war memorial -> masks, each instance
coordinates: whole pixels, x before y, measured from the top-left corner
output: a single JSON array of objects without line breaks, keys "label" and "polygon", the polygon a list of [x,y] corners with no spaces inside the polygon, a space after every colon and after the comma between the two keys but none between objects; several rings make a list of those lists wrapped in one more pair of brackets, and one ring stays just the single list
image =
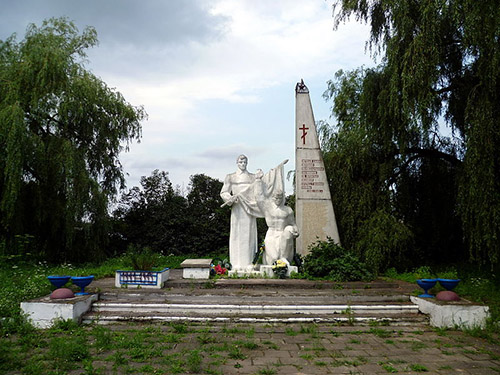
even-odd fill
[{"label": "war memorial", "polygon": [[[186,259],[180,269],[166,269],[156,274],[136,271],[118,271],[114,279],[95,280],[89,293],[65,299],[40,298],[20,304],[24,312],[38,328],[47,328],[62,318],[86,324],[107,325],[115,328],[121,324],[196,324],[215,335],[228,330],[227,324],[234,326],[235,332],[255,332],[255,347],[221,364],[219,373],[261,373],[284,374],[361,373],[385,373],[389,368],[404,371],[419,367],[411,363],[424,361],[428,369],[438,374],[440,369],[453,368],[448,365],[449,357],[437,352],[414,353],[402,344],[394,348],[387,343],[401,337],[428,345],[438,339],[433,327],[444,329],[458,326],[475,327],[483,325],[488,314],[488,308],[463,300],[453,303],[442,303],[413,296],[415,285],[397,281],[345,282],[317,281],[289,278],[292,272],[297,272],[294,254],[307,255],[309,246],[316,241],[330,238],[340,245],[341,235],[338,231],[327,179],[319,145],[308,89],[302,80],[296,86],[295,214],[285,203],[284,184],[284,169],[287,159],[265,173],[258,169],[253,174],[247,170],[249,158],[245,155],[236,156],[236,171],[227,175],[220,193],[225,205],[231,207],[229,258],[232,265],[230,277],[210,279],[211,259]],[[477,361],[462,355],[454,368],[462,371],[477,369],[480,374],[499,363],[489,360]],[[258,251],[256,218],[264,218],[268,227],[261,264],[254,263]],[[178,350],[197,347],[201,350],[195,337],[188,333],[189,340],[178,344]],[[286,278],[277,278],[273,272],[278,263],[287,266]],[[314,327],[313,343],[302,335],[306,323]],[[416,339],[414,332],[422,332]],[[355,349],[353,342],[360,342]]]},{"label": "war memorial", "polygon": [[5,0],[0,27],[0,325],[0,375],[195,374],[295,375],[318,374],[499,374],[500,368],[500,9],[498,1],[227,1],[103,1]]}]

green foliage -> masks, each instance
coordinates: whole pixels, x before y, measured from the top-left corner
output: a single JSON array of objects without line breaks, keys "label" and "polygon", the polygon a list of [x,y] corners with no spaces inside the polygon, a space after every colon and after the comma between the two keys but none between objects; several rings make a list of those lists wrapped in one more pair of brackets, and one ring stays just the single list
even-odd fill
[{"label": "green foliage", "polygon": [[202,174],[191,175],[187,198],[188,208],[186,213],[190,216],[191,228],[195,228],[191,231],[190,241],[191,251],[203,256],[214,251],[228,251],[230,220],[230,210],[227,206],[221,207],[223,202],[220,194],[223,184],[221,181]]},{"label": "green foliage", "polygon": [[412,247],[413,234],[409,228],[403,223],[399,221],[392,215],[380,210],[374,212],[370,218],[361,224],[359,231],[359,239],[357,243],[357,252],[362,257],[369,268],[375,273],[385,269],[390,264],[400,260],[406,250]]},{"label": "green foliage", "polygon": [[201,355],[199,350],[191,350],[188,354],[187,358],[186,359],[186,363],[191,373],[200,373],[201,369],[201,366],[203,358]]},{"label": "green foliage", "polygon": [[395,267],[390,268],[385,272],[385,276],[390,278],[397,279],[413,283],[414,282],[419,279],[423,279],[434,278],[436,277],[430,267],[426,266],[423,266],[416,268],[411,272],[398,273]]},{"label": "green foliage", "polygon": [[280,260],[273,262],[272,268],[274,276],[280,279],[285,279],[288,271],[288,267],[287,264]]},{"label": "green foliage", "polygon": [[46,278],[47,275],[42,270],[38,270],[34,265],[29,266],[19,265],[5,265],[0,267],[0,282],[2,286],[2,292],[0,295],[0,317],[4,317],[8,319],[0,321],[0,333],[7,333],[25,326],[23,319],[20,315],[20,302],[41,296],[49,294],[51,290],[50,284]]},{"label": "green foliage", "polygon": [[122,195],[119,208],[114,212],[115,222],[115,231],[119,239],[124,242],[122,246],[133,243],[140,247],[149,247],[155,252],[165,254],[180,254],[190,252],[189,241],[185,229],[189,228],[189,221],[187,213],[187,202],[172,185],[166,172],[156,170],[148,177],[143,176],[140,182],[142,187],[133,187],[126,193]]},{"label": "green foliage", "polygon": [[71,336],[67,337],[55,337],[50,341],[47,356],[48,358],[56,363],[56,368],[64,370],[74,369],[74,362],[80,362],[89,357],[90,353],[89,350],[89,346],[85,337],[79,336]]},{"label": "green foliage", "polygon": [[[378,271],[388,266],[403,262],[407,264],[416,263],[433,255],[433,259],[440,260],[439,255],[453,251],[454,256],[461,256],[463,247],[459,241],[460,226],[456,218],[454,178],[443,179],[442,171],[450,174],[454,167],[455,159],[441,151],[447,142],[431,143],[426,150],[419,135],[393,126],[402,121],[387,111],[387,103],[382,102],[384,89],[388,84],[384,73],[379,69],[366,70],[361,69],[348,73],[338,72],[336,80],[329,83],[329,89],[325,95],[334,100],[334,114],[340,120],[335,129],[322,122],[319,129],[322,139],[322,146],[332,194],[343,244],[355,250],[362,259],[369,263],[371,268]],[[436,160],[423,163],[427,158]],[[448,159],[439,162],[441,157]]]},{"label": "green foliage", "polygon": [[73,23],[64,18],[51,18],[40,26],[30,25],[23,40],[18,43],[14,36],[0,42],[0,148],[4,150],[0,154],[0,209],[1,215],[0,238],[4,241],[6,254],[15,254],[15,236],[28,234],[34,238],[35,248],[40,259],[55,261],[80,259],[84,256],[102,257],[101,249],[107,238],[107,202],[124,184],[122,168],[117,158],[120,152],[132,141],[140,137],[141,127],[140,122],[147,116],[142,108],[132,106],[117,92],[87,70],[84,65],[87,49],[97,44],[96,30],[88,26],[81,34]]},{"label": "green foliage", "polygon": [[113,332],[108,328],[100,325],[96,325],[92,330],[92,334],[94,339],[93,347],[98,351],[102,351],[111,349],[113,344],[114,336]]},{"label": "green foliage", "polygon": [[304,259],[304,272],[311,277],[327,278],[332,280],[341,282],[346,281],[352,281],[367,280],[373,277],[366,267],[357,256],[338,245],[330,238],[326,241],[318,241],[310,247],[310,253]]},{"label": "green foliage", "polygon": [[[346,246],[359,249],[359,242],[368,241],[360,227],[380,211],[393,216],[392,221],[401,223],[398,236],[412,234],[413,242],[405,240],[395,247],[405,251],[400,261],[412,266],[432,257],[438,263],[452,257],[456,260],[470,259],[478,263],[496,264],[499,260],[500,246],[500,102],[500,47],[499,43],[500,17],[497,1],[489,0],[481,3],[471,0],[429,2],[345,0],[336,0],[335,27],[352,16],[371,25],[370,47],[372,52],[381,55],[381,64],[371,69],[357,69],[351,72],[338,72],[324,96],[333,100],[333,113],[337,121],[336,127],[324,133],[323,144],[333,198],[339,218],[339,230]],[[445,126],[452,130],[450,136],[444,136],[441,130]]]},{"label": "green foliage", "polygon": [[237,346],[232,346],[229,351],[228,356],[228,358],[236,360],[243,360],[247,358],[247,356],[241,352],[241,349]]},{"label": "green foliage", "polygon": [[409,370],[417,372],[426,372],[430,371],[423,365],[417,364],[412,364],[408,366]]},{"label": "green foliage", "polygon": [[187,197],[182,196],[181,192],[173,187],[166,171],[154,170],[150,177],[141,177],[141,187],[134,187],[122,196],[119,207],[114,213],[114,226],[113,243],[116,248],[123,248],[132,243],[142,247],[149,247],[155,252],[163,254],[180,254],[195,253],[199,256],[206,256],[216,251],[227,250],[229,231],[229,219],[230,211],[228,207],[221,208],[222,200],[219,195],[222,186],[221,182],[201,174],[192,176]]},{"label": "green foliage", "polygon": [[14,367],[18,367],[15,365],[13,366],[14,358],[13,358],[15,353],[14,353],[12,348],[13,344],[5,340],[0,340],[0,370],[5,372],[12,369]]},{"label": "green foliage", "polygon": [[50,329],[54,332],[69,332],[74,333],[80,329],[78,322],[77,322],[72,319],[59,319],[55,321],[53,325]]},{"label": "green foliage", "polygon": [[131,244],[128,248],[127,252],[127,256],[129,260],[129,266],[134,270],[151,270],[155,267],[161,266],[161,259],[158,254],[154,253],[149,247],[146,247],[141,249]]},{"label": "green foliage", "polygon": [[[35,329],[25,316],[21,313],[20,309],[12,306],[1,306],[3,311],[7,311],[6,315],[1,315],[2,319],[0,322],[0,337],[7,336],[14,333],[18,333],[27,336],[31,335],[35,330]],[[2,301],[5,305],[5,302],[18,302],[12,296],[9,298],[7,298]]]}]

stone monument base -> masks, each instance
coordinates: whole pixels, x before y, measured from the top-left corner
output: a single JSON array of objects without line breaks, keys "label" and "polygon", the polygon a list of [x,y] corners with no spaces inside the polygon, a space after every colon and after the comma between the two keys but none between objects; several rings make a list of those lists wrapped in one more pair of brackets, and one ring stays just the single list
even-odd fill
[{"label": "stone monument base", "polygon": [[262,277],[262,275],[260,271],[256,270],[232,270],[228,271],[228,276],[231,277],[254,277],[258,278]]},{"label": "stone monument base", "polygon": [[[271,265],[261,265],[260,268],[260,273],[265,277],[274,277],[274,273],[273,269]],[[288,266],[286,277],[290,277],[291,273],[293,272],[297,273],[298,271],[298,267],[296,266]]]},{"label": "stone monument base", "polygon": [[[260,265],[259,270],[230,270],[228,273],[229,276],[238,277],[243,277],[270,278],[274,277],[274,272],[271,265]],[[288,266],[288,268],[286,276],[289,277],[292,272],[298,273],[298,266]]]}]

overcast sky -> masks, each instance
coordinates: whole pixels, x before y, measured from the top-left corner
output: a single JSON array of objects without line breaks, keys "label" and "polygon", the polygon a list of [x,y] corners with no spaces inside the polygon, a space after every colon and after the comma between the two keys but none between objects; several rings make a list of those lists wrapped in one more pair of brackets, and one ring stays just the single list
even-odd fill
[{"label": "overcast sky", "polygon": [[[236,168],[236,157],[242,152],[249,157],[248,169],[253,173],[258,167],[266,171],[286,159],[290,159],[285,171],[294,170],[294,148],[295,84],[302,78],[309,88],[316,120],[329,120],[330,106],[322,97],[327,81],[340,69],[348,70],[363,65],[374,65],[365,48],[368,32],[367,26],[353,22],[343,25],[333,31],[332,0],[23,0],[3,0],[0,16],[0,39],[3,40],[15,32],[21,40],[29,23],[40,25],[43,20],[52,17],[68,16],[81,30],[88,25],[95,26],[100,45],[88,51],[89,62],[86,66],[110,86],[115,88],[133,105],[143,105],[150,118],[143,123],[143,137],[140,144],[132,144],[129,152],[119,155],[127,175],[127,187],[138,185],[141,176],[149,176],[154,169],[167,170],[173,183],[187,189],[190,175],[202,173],[221,180]],[[287,193],[292,193],[292,187],[288,182]]]}]

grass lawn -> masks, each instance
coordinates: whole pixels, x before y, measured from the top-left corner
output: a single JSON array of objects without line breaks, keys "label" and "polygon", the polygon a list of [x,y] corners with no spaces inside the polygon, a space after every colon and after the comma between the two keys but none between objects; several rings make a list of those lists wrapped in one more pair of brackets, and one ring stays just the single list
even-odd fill
[{"label": "grass lawn", "polygon": [[307,373],[343,373],[404,372],[426,372],[440,370],[461,371],[468,361],[478,363],[475,368],[490,373],[500,370],[500,347],[484,339],[471,337],[456,331],[377,326],[367,327],[350,327],[327,324],[254,324],[250,325],[213,323],[200,324],[178,323],[137,324],[133,323],[104,326],[95,325],[81,326],[65,321],[48,330],[38,331],[25,327],[23,331],[0,339],[0,374],[158,374],[228,374],[241,372],[246,374],[267,375],[302,372]]},{"label": "grass lawn", "polygon": [[[7,259],[0,264],[0,318],[4,318],[3,325],[4,327],[6,323],[5,318],[11,318],[18,319],[20,311],[20,302],[49,294],[53,288],[46,278],[50,275],[84,276],[93,275],[97,278],[108,277],[114,277],[115,271],[121,269],[127,269],[129,264],[129,260],[127,256],[122,257],[112,258],[98,265],[86,265],[76,266],[69,264],[64,264],[57,266],[48,265],[42,262],[36,264],[15,259]],[[168,256],[160,256],[162,267],[178,268],[181,262],[189,256],[178,256],[170,255]],[[0,333],[3,326],[0,324]]]},{"label": "grass lawn", "polygon": [[[37,330],[25,323],[20,315],[19,302],[49,294],[52,288],[45,276],[64,274],[78,276],[94,274],[96,278],[114,276],[115,270],[126,267],[127,259],[121,257],[108,260],[97,266],[90,265],[77,267],[67,264],[59,266],[12,261],[0,265],[0,374],[117,374],[140,373],[164,374],[187,373],[220,374],[233,373],[247,368],[246,373],[266,375],[294,371],[325,373],[336,371],[339,366],[355,373],[365,368],[366,373],[378,369],[388,372],[423,372],[439,370],[426,363],[406,360],[391,354],[391,348],[423,354],[427,350],[433,350],[451,361],[442,370],[459,370],[460,361],[455,363],[452,356],[465,355],[469,358],[488,362],[487,373],[500,373],[499,326],[500,294],[495,277],[477,273],[447,274],[462,279],[457,291],[461,296],[488,304],[492,312],[492,319],[485,330],[476,329],[463,332],[425,328],[428,332],[416,331],[410,332],[393,327],[364,327],[362,331],[355,327],[307,324],[302,325],[280,324],[273,325],[259,324],[248,326],[236,324],[188,324],[182,323],[130,324],[107,326],[78,326],[70,321],[59,322],[53,329]],[[390,269],[386,277],[397,278],[412,282],[418,278],[441,276],[445,274],[434,274],[427,267],[409,273],[399,274]],[[167,256],[162,258],[162,265],[175,269],[187,257]],[[370,353],[379,349],[383,353],[379,356],[365,356],[358,353]]]}]

